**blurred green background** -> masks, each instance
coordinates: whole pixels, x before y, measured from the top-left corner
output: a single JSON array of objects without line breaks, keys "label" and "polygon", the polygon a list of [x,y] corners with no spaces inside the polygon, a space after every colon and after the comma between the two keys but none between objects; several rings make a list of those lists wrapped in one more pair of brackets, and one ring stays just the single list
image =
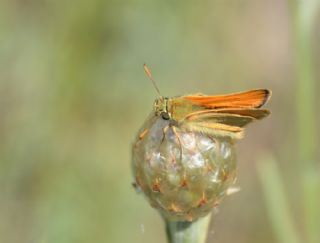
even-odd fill
[{"label": "blurred green background", "polygon": [[121,243],[166,242],[162,220],[156,211],[152,209],[141,195],[137,195],[131,186],[132,179],[130,168],[131,144],[137,130],[149,113],[157,94],[141,68],[144,62],[149,65],[163,95],[170,96],[199,92],[210,94],[220,94],[258,88],[270,88],[274,93],[268,107],[273,112],[271,117],[248,128],[246,136],[237,146],[239,169],[237,184],[243,191],[225,199],[212,222],[208,242],[268,243],[273,242],[319,242],[320,209],[319,132],[319,101],[316,94],[320,91],[319,81],[320,49],[320,21],[318,0],[295,1],[275,0],[202,1],[92,0],[65,1],[59,0],[1,0],[0,8],[0,243],[65,243],[100,242]]}]

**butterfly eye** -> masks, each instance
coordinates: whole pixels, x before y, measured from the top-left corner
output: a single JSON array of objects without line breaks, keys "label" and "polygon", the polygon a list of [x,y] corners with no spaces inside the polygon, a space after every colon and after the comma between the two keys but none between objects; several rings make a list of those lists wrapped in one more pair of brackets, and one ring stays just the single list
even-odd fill
[{"label": "butterfly eye", "polygon": [[170,118],[169,114],[167,112],[163,112],[162,111],[161,116],[164,120],[169,120]]}]

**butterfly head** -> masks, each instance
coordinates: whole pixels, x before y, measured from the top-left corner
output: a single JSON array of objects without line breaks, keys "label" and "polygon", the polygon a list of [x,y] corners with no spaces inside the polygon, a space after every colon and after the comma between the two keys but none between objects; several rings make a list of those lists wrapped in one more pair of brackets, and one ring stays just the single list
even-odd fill
[{"label": "butterfly head", "polygon": [[160,116],[165,120],[169,120],[171,118],[171,114],[168,111],[168,103],[169,99],[165,97],[160,96],[160,98],[156,99],[153,106],[154,110],[156,116]]}]

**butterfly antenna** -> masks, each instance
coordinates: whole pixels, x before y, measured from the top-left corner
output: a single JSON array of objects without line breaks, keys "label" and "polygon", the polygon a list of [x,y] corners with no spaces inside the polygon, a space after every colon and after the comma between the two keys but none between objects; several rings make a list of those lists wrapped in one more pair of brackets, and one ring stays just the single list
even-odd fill
[{"label": "butterfly antenna", "polygon": [[162,97],[158,88],[154,79],[153,78],[150,70],[146,64],[143,65],[144,69],[144,70],[149,79],[152,81],[153,85],[157,92],[160,97]]}]

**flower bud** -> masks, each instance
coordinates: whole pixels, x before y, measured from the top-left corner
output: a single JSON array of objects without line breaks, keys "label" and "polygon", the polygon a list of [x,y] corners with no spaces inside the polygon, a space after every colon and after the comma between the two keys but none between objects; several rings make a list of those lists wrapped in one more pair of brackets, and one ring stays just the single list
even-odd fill
[{"label": "flower bud", "polygon": [[236,161],[234,145],[232,139],[228,137],[217,136],[199,132],[186,131],[176,126],[171,125],[169,120],[166,120],[160,117],[151,116],[140,130],[133,147],[133,160],[132,164],[136,187],[143,192],[150,203],[154,208],[158,209],[165,218],[176,221],[191,221],[204,216],[211,212],[213,208],[217,206],[226,194],[229,187],[235,182],[236,176]]}]

